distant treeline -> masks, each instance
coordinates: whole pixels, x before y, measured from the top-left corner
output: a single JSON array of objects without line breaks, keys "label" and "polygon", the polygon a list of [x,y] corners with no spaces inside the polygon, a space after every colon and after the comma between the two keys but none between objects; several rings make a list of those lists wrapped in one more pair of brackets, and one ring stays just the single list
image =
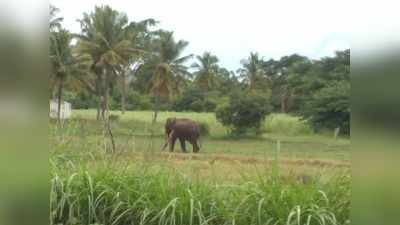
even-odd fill
[{"label": "distant treeline", "polygon": [[235,71],[230,71],[220,66],[218,58],[210,52],[199,55],[181,55],[189,43],[182,40],[175,40],[173,33],[159,28],[156,20],[152,19],[136,22],[129,20],[126,14],[117,11],[107,6],[95,7],[93,12],[85,13],[80,20],[81,32],[77,34],[72,34],[61,26],[62,18],[57,17],[58,8],[51,6],[50,27],[50,59],[52,67],[50,78],[50,98],[70,101],[73,108],[98,108],[98,119],[108,110],[155,110],[210,112],[229,103],[230,96],[253,94],[264,97],[271,111],[295,114],[300,115],[312,122],[315,128],[332,128],[340,127],[343,132],[349,133],[350,109],[349,105],[350,91],[350,50],[339,51],[332,57],[326,57],[316,60],[296,54],[282,57],[278,60],[264,58],[257,53],[251,53],[241,61],[241,68]]}]

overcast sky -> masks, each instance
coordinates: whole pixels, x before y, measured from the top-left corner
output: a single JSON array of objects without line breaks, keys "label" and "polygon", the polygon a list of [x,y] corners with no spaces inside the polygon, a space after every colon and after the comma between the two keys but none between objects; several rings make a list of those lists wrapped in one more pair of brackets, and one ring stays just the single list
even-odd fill
[{"label": "overcast sky", "polygon": [[153,18],[160,21],[160,27],[165,29],[174,31],[177,39],[183,39],[190,42],[185,54],[201,54],[205,51],[209,51],[218,56],[221,65],[231,70],[235,70],[240,67],[240,60],[248,56],[251,51],[256,51],[266,59],[279,57],[290,54],[297,53],[316,59],[325,56],[332,56],[334,51],[350,48],[350,25],[349,21],[350,9],[346,1],[338,0],[334,1],[308,0],[299,1],[289,0],[270,1],[264,0],[244,0],[240,1],[230,0],[114,0],[82,0],[78,1],[50,0],[50,3],[61,9],[60,16],[64,17],[63,26],[74,32],[79,32],[80,28],[76,20],[82,17],[83,12],[93,11],[95,5],[108,5],[117,10],[125,12],[131,20],[137,21],[149,18]]}]

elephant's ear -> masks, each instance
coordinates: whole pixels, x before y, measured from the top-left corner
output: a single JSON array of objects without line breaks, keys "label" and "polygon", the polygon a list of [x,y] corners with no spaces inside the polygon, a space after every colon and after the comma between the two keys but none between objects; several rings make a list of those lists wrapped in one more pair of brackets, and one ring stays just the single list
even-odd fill
[{"label": "elephant's ear", "polygon": [[176,122],[176,118],[168,118],[166,122],[167,125],[171,125],[175,123]]},{"label": "elephant's ear", "polygon": [[171,124],[175,124],[175,123],[177,119],[174,117],[175,118],[171,118]]}]

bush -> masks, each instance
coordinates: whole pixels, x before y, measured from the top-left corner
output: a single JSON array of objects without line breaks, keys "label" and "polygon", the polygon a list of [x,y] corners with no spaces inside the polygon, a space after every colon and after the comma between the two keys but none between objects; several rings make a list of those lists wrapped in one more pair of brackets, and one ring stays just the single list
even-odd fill
[{"label": "bush", "polygon": [[65,91],[64,96],[64,100],[70,102],[73,109],[83,109],[96,108],[97,106],[97,101],[96,97],[92,95],[85,92],[74,93],[70,91]]},{"label": "bush", "polygon": [[[146,95],[143,95],[137,92],[133,91],[129,91],[126,96],[125,103],[125,109],[130,111],[137,110],[147,110],[152,109],[152,105],[150,97]],[[109,106],[111,110],[121,110],[121,93],[115,91],[115,92],[109,100]]]},{"label": "bush", "polygon": [[208,136],[210,133],[210,129],[209,125],[205,122],[198,122],[200,128],[200,132],[201,136]]},{"label": "bush", "polygon": [[261,133],[262,124],[265,119],[266,115],[270,112],[270,108],[269,104],[268,99],[260,95],[254,94],[235,94],[230,97],[229,104],[221,107],[217,110],[216,114],[217,120],[221,122],[224,126],[228,127],[231,134],[234,135],[240,135],[246,133],[250,129],[254,129],[257,135]]},{"label": "bush", "polygon": [[139,94],[139,93],[132,91],[127,95],[126,102],[126,109],[129,110],[147,110],[151,109],[152,105],[150,98],[148,96]]}]

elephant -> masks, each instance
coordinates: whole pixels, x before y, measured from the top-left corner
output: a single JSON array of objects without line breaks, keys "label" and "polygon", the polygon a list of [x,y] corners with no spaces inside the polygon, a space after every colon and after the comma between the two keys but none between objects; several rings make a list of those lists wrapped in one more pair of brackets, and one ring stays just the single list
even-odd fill
[{"label": "elephant", "polygon": [[200,137],[200,127],[197,122],[189,119],[183,118],[167,118],[165,126],[165,136],[166,140],[164,145],[162,149],[163,151],[169,145],[169,151],[172,152],[174,151],[174,146],[177,139],[179,139],[183,153],[187,153],[186,152],[185,140],[192,144],[194,154],[195,153],[199,152],[200,148],[199,149],[198,141]]}]

